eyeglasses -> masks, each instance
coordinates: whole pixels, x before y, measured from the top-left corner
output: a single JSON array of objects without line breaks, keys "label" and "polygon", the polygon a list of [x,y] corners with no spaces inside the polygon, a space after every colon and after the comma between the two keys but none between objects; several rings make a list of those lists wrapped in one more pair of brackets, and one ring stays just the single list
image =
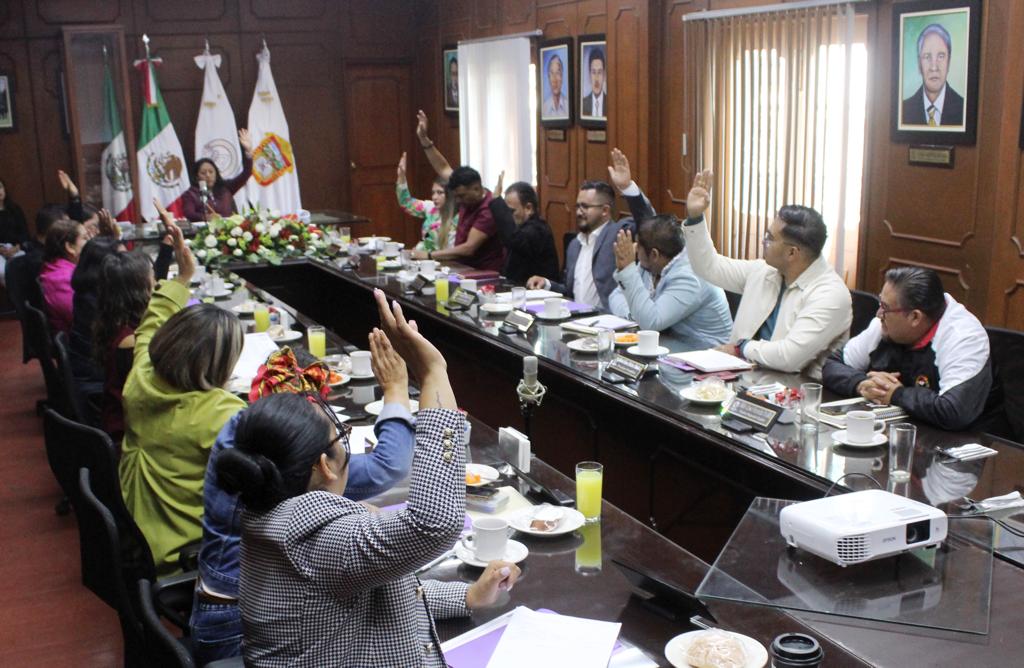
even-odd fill
[{"label": "eyeglasses", "polygon": [[587,210],[593,208],[600,208],[606,206],[606,204],[591,204],[581,203],[577,202],[575,206],[577,210]]},{"label": "eyeglasses", "polygon": [[886,315],[896,313],[906,313],[914,310],[915,309],[901,308],[893,308],[886,304],[879,295],[879,306],[875,313],[883,317]]},{"label": "eyeglasses", "polygon": [[336,429],[336,436],[328,442],[324,450],[325,453],[330,453],[336,443],[340,442],[345,453],[345,459],[343,468],[347,468],[351,457],[350,446],[350,440],[351,426],[341,422],[337,415],[318,393],[307,393],[307,395],[313,403],[317,404],[325,414]]}]

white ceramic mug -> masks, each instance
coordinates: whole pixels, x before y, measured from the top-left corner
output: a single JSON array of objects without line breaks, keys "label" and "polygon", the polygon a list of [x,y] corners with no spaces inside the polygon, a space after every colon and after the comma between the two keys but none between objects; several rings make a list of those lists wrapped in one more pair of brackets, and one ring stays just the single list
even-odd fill
[{"label": "white ceramic mug", "polygon": [[375,400],[375,386],[368,384],[357,384],[351,386],[352,388],[351,398],[354,403],[361,405],[369,404]]},{"label": "white ceramic mug", "polygon": [[638,351],[642,354],[655,354],[659,346],[659,332],[652,330],[642,330],[638,332]]},{"label": "white ceramic mug", "polygon": [[481,518],[473,521],[473,533],[464,537],[460,540],[464,546],[472,552],[479,561],[490,561],[503,558],[505,556],[509,535],[509,524],[506,519],[496,518]]},{"label": "white ceramic mug", "polygon": [[562,311],[562,299],[559,297],[552,297],[548,298],[545,298],[543,302],[543,313],[545,317],[556,318],[560,316]]},{"label": "white ceramic mug", "polygon": [[473,279],[463,279],[460,284],[460,287],[464,290],[468,292],[476,292],[478,288],[477,280]]},{"label": "white ceramic mug", "polygon": [[420,260],[420,273],[426,276],[430,277],[434,275],[436,271],[437,265],[437,261],[431,260]]},{"label": "white ceramic mug", "polygon": [[367,351],[355,351],[350,354],[353,375],[366,376],[372,373],[371,362],[371,353]]},{"label": "white ceramic mug", "polygon": [[396,242],[386,242],[384,246],[384,255],[389,257],[393,257],[399,255],[399,244]]},{"label": "white ceramic mug", "polygon": [[877,419],[875,415],[872,411],[858,411],[849,411],[846,416],[846,425],[847,439],[850,443],[861,444],[869,443],[873,441],[875,434],[879,433],[885,429],[885,423],[881,420]]}]

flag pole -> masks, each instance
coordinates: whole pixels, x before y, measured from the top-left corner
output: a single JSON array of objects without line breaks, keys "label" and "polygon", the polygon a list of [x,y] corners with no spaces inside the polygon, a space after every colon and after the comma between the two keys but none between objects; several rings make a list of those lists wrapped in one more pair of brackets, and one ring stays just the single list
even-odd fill
[{"label": "flag pole", "polygon": [[145,57],[148,62],[150,59],[150,49],[149,44],[150,40],[147,34],[143,34],[142,39],[145,49]]}]

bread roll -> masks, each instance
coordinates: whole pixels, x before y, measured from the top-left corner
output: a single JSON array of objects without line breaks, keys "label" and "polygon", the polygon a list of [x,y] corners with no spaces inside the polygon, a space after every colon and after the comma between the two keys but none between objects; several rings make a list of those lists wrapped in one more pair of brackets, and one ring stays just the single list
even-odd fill
[{"label": "bread roll", "polygon": [[689,664],[695,668],[744,668],[747,662],[747,658],[741,642],[736,637],[721,630],[713,629],[702,633],[693,640],[688,649],[686,659]]}]

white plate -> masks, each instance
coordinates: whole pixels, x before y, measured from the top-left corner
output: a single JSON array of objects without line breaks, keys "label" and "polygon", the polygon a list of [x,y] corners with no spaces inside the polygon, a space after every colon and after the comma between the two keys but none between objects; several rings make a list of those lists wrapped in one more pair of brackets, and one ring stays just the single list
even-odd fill
[{"label": "white plate", "polygon": [[247,301],[230,308],[232,311],[238,314],[245,315],[252,315],[259,304],[258,302],[251,301]]},{"label": "white plate", "polygon": [[205,293],[205,296],[216,298],[224,298],[229,296],[232,294],[232,290],[225,287],[225,289],[218,291],[209,291]]},{"label": "white plate", "polygon": [[887,436],[883,433],[874,433],[870,442],[852,442],[848,440],[847,434],[847,430],[839,430],[832,433],[832,438],[835,443],[849,447],[860,448],[871,448],[883,445],[888,441]]},{"label": "white plate", "polygon": [[331,370],[342,374],[350,375],[351,367],[351,362],[348,355],[340,354],[332,354],[321,358],[321,361],[328,365]]},{"label": "white plate", "polygon": [[722,399],[716,400],[703,399],[697,396],[696,391],[697,388],[693,385],[692,385],[680,390],[680,395],[685,399],[697,405],[717,405],[726,401],[735,394],[727,388]]},{"label": "white plate", "polygon": [[350,382],[351,378],[350,376],[336,371],[332,371],[331,373],[336,373],[340,375],[342,379],[337,382],[333,383],[329,383],[329,387],[339,387],[344,385]]},{"label": "white plate", "polygon": [[374,379],[375,375],[371,372],[365,374],[351,373],[347,374],[354,380],[363,380]]},{"label": "white plate", "polygon": [[304,336],[302,332],[294,330],[287,330],[277,337],[272,337],[272,340],[276,343],[283,343],[295,341],[300,339]]},{"label": "white plate", "polygon": [[366,236],[357,238],[360,244],[366,244],[372,241],[377,240],[385,241],[386,242],[391,240],[391,238],[386,236]]},{"label": "white plate", "polygon": [[[506,551],[501,560],[513,563],[518,563],[525,559],[529,553],[528,548],[523,544],[517,541],[510,539],[507,544]],[[476,557],[473,551],[463,545],[461,541],[456,542],[454,548],[455,556],[468,565],[480,568],[486,568],[489,562],[480,561]]]},{"label": "white plate", "polygon": [[530,527],[530,523],[539,507],[532,507],[509,519],[510,525],[518,531],[532,536],[545,537],[561,536],[574,531],[583,526],[586,521],[582,513],[572,508],[561,508],[562,516],[556,528],[550,531],[539,531]]},{"label": "white plate", "polygon": [[[671,639],[665,646],[665,655],[671,665],[677,668],[691,668],[691,664],[686,659],[689,647],[700,635],[709,632],[704,630],[696,630],[679,635]],[[756,640],[747,636],[732,632],[724,631],[741,641],[747,660],[745,668],[761,668],[768,663],[768,653],[764,646]]]},{"label": "white plate", "polygon": [[658,347],[655,352],[651,353],[641,352],[639,346],[635,345],[627,349],[627,353],[635,356],[653,358],[665,355],[669,353],[669,348],[662,346]]},{"label": "white plate", "polygon": [[597,337],[586,337],[574,339],[566,344],[569,349],[575,352],[590,354],[597,354],[599,351]]},{"label": "white plate", "polygon": [[331,405],[330,407],[339,421],[344,423],[348,421],[352,418],[344,413],[344,409],[343,407]]},{"label": "white plate", "polygon": [[572,316],[571,311],[567,308],[563,307],[560,311],[559,315],[555,316],[551,316],[545,315],[542,310],[536,314],[537,318],[543,321],[553,321],[566,319]]},{"label": "white plate", "polygon": [[236,394],[248,395],[251,389],[252,379],[244,379],[237,378],[229,380],[228,389],[231,393]]},{"label": "white plate", "polygon": [[511,304],[495,302],[491,302],[480,305],[480,310],[489,314],[505,314],[510,313],[513,309]]},{"label": "white plate", "polygon": [[466,463],[466,474],[474,473],[480,476],[482,480],[478,483],[465,483],[469,486],[481,486],[495,481],[500,477],[500,473],[494,468],[486,465],[473,463]]},{"label": "white plate", "polygon": [[[383,400],[377,400],[367,404],[364,408],[364,410],[371,415],[376,416],[380,414],[383,407]],[[418,400],[410,399],[410,413],[416,413],[419,407]]]}]

